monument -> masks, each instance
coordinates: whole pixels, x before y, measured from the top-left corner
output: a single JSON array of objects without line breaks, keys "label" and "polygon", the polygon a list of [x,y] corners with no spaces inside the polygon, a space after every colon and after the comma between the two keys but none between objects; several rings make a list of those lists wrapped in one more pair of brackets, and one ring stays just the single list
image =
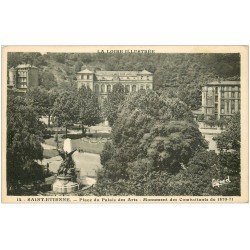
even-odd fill
[{"label": "monument", "polygon": [[77,150],[72,150],[72,144],[71,139],[65,139],[64,141],[64,145],[63,150],[58,150],[59,155],[62,157],[63,161],[60,165],[57,173],[57,177],[52,187],[52,190],[57,193],[64,194],[73,192],[79,190],[79,185],[76,181],[76,174],[75,163],[72,157],[74,152]]}]

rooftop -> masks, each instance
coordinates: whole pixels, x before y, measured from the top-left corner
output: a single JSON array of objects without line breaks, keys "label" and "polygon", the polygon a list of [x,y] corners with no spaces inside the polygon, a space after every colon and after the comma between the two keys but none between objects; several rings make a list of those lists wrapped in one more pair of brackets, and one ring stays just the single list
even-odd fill
[{"label": "rooftop", "polygon": [[141,75],[152,75],[152,73],[144,69],[143,71],[139,72],[137,72]]},{"label": "rooftop", "polygon": [[151,75],[153,74],[146,70],[140,71],[105,71],[99,70],[94,72],[87,69],[85,69],[77,73],[79,74],[84,73],[91,74],[95,74],[97,76],[129,76],[146,75]]},{"label": "rooftop", "polygon": [[96,71],[95,75],[96,74],[98,76],[136,76],[138,75],[138,71]]},{"label": "rooftop", "polygon": [[240,81],[216,81],[208,83],[205,85],[219,85],[217,86],[226,85],[224,86],[229,85],[240,85]]},{"label": "rooftop", "polygon": [[94,72],[87,69],[85,69],[79,72],[76,73],[83,73],[90,74],[94,74]]},{"label": "rooftop", "polygon": [[16,68],[20,69],[25,68],[38,68],[29,64],[21,64],[16,67]]}]

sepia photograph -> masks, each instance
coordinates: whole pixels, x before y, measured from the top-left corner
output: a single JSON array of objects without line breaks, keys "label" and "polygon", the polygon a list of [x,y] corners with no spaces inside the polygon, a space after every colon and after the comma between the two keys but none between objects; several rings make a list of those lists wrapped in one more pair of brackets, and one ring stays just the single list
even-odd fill
[{"label": "sepia photograph", "polygon": [[78,249],[119,250],[137,249],[148,250],[190,250],[235,250],[248,249],[250,224],[249,201],[249,73],[250,10],[248,1],[215,1],[183,0],[169,1],[99,0],[87,1],[16,0],[1,2],[0,19],[1,117],[0,128],[1,132],[0,155],[1,172],[0,183],[0,245],[3,250],[45,250],[49,249],[70,250]]},{"label": "sepia photograph", "polygon": [[51,46],[7,46],[2,48],[3,53],[2,62],[2,135],[3,141],[2,148],[2,202],[208,202],[248,202],[248,143],[242,148],[243,141],[248,139],[248,78],[247,65],[248,47],[244,46],[157,46],[95,46],[69,47]]}]

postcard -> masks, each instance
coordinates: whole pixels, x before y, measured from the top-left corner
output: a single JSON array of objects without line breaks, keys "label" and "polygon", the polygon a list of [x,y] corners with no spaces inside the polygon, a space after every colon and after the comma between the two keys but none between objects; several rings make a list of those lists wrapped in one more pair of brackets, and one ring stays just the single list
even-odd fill
[{"label": "postcard", "polygon": [[248,46],[240,46],[2,46],[2,203],[244,203],[248,201]]}]

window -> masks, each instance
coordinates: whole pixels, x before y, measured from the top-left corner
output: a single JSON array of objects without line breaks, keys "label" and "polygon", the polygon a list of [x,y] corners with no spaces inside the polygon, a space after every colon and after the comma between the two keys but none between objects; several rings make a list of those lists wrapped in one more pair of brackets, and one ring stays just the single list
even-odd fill
[{"label": "window", "polygon": [[232,110],[235,109],[235,101],[233,101],[232,100],[231,105]]},{"label": "window", "polygon": [[218,104],[215,104],[215,114],[218,114]]},{"label": "window", "polygon": [[213,115],[213,111],[210,107],[208,110],[207,108],[207,113],[211,115],[212,113]]},{"label": "window", "polygon": [[105,85],[103,83],[101,86],[101,91],[102,93],[105,92]]},{"label": "window", "polygon": [[111,85],[108,84],[107,87],[107,92],[111,92]]},{"label": "window", "polygon": [[87,75],[87,81],[89,79],[89,75]]},{"label": "window", "polygon": [[207,103],[208,106],[212,106],[212,104],[213,104],[211,99],[209,99],[208,98]]},{"label": "window", "polygon": [[143,84],[142,86],[141,84],[140,89],[143,90],[144,88]]},{"label": "window", "polygon": [[128,93],[130,92],[130,85],[126,85],[125,88],[125,92]]},{"label": "window", "polygon": [[95,85],[95,92],[98,93],[99,91],[99,85]]},{"label": "window", "polygon": [[215,96],[215,102],[218,102],[218,96]]},{"label": "window", "polygon": [[234,98],[235,96],[235,92],[231,92],[231,97]]},{"label": "window", "polygon": [[150,85],[148,83],[146,86],[146,89],[150,89]]},{"label": "window", "polygon": [[224,92],[221,92],[221,97],[224,98]]},{"label": "window", "polygon": [[136,85],[133,85],[132,88],[132,92],[136,92]]}]

